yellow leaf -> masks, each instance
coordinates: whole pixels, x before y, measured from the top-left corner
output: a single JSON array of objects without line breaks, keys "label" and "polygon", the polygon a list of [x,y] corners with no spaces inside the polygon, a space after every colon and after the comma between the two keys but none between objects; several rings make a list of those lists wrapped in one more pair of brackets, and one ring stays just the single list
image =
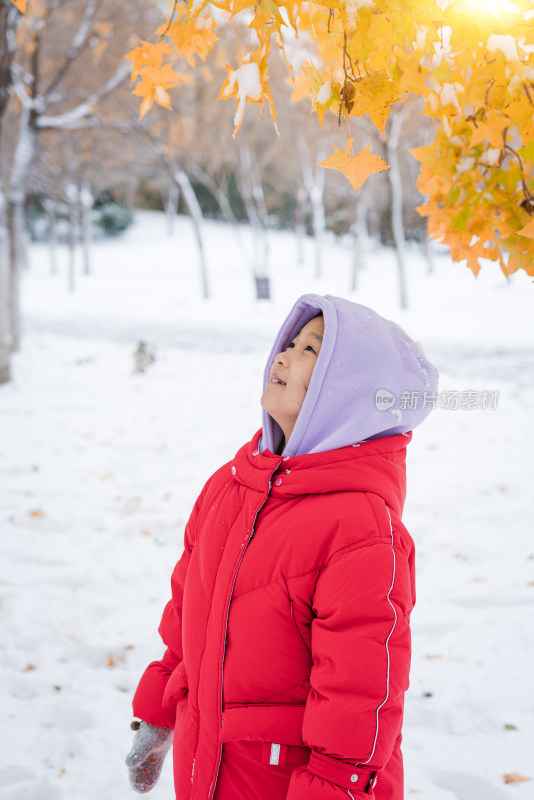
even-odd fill
[{"label": "yellow leaf", "polygon": [[369,175],[390,169],[390,166],[378,156],[370,153],[370,143],[356,156],[351,156],[350,153],[353,138],[350,138],[347,143],[346,151],[345,152],[334,145],[335,153],[326,159],[318,165],[341,172],[350,182],[356,192],[365,182]]},{"label": "yellow leaf", "polygon": [[234,70],[227,65],[227,77],[221,88],[218,98],[235,98],[237,105],[234,120],[234,128],[233,139],[237,136],[243,120],[247,101],[258,104],[265,101],[269,106],[275,129],[279,136],[279,132],[275,121],[276,113],[268,83],[267,71],[268,67],[267,60],[269,52],[269,45],[267,41],[266,46],[255,52],[248,54],[242,61],[238,69]]},{"label": "yellow leaf", "polygon": [[191,66],[195,66],[194,55],[198,56],[203,62],[218,40],[213,30],[215,26],[215,20],[207,14],[200,19],[195,16],[192,20],[178,21],[161,27],[157,32],[168,35],[180,58],[185,58]]},{"label": "yellow leaf", "polygon": [[520,235],[530,238],[534,238],[534,218],[523,228],[517,232],[519,236]]}]

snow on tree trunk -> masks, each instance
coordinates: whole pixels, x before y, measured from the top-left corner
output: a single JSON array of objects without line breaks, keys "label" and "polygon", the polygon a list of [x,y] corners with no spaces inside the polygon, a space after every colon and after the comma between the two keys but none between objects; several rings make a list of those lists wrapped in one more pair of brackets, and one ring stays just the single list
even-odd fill
[{"label": "snow on tree trunk", "polygon": [[229,199],[229,181],[227,176],[220,179],[221,185],[215,181],[212,177],[196,164],[192,162],[189,165],[189,170],[191,174],[196,180],[207,188],[217,202],[225,220],[230,223],[238,241],[238,249],[244,260],[248,266],[248,262],[246,252],[246,246],[244,242],[240,225],[232,209]]},{"label": "snow on tree trunk", "polygon": [[31,112],[29,107],[23,105],[20,116],[18,137],[13,157],[12,167],[9,177],[7,197],[7,224],[9,244],[10,276],[9,314],[13,350],[18,351],[20,347],[20,306],[19,299],[20,271],[26,263],[26,244],[24,206],[27,176],[36,149],[36,132],[31,119]]},{"label": "snow on tree trunk", "polygon": [[387,160],[391,167],[388,173],[390,183],[392,200],[391,205],[391,211],[392,227],[398,272],[400,305],[403,309],[408,307],[405,268],[405,242],[403,222],[403,201],[402,182],[398,152],[402,122],[402,109],[398,109],[390,115],[391,124],[386,146]]},{"label": "snow on tree trunk", "polygon": [[427,266],[427,274],[431,276],[434,272],[434,266],[432,254],[430,244],[430,240],[426,229],[422,244],[423,253]]},{"label": "snow on tree trunk", "polygon": [[68,287],[70,292],[73,292],[75,288],[75,274],[76,246],[78,230],[78,192],[74,182],[68,182],[65,187],[65,192],[68,205],[68,248],[69,252],[68,271]]},{"label": "snow on tree trunk", "polygon": [[312,222],[314,234],[315,250],[315,267],[314,274],[316,278],[320,278],[322,271],[322,255],[325,226],[324,197],[325,175],[326,170],[316,165],[326,157],[326,141],[322,140],[318,142],[316,155],[312,162],[309,150],[303,137],[298,137],[297,141],[300,157],[302,176],[311,204]]},{"label": "snow on tree trunk", "polygon": [[350,291],[355,292],[358,288],[358,277],[360,272],[365,266],[365,251],[368,242],[367,221],[367,216],[369,193],[364,184],[357,192],[355,206],[355,219],[352,229],[354,237],[353,249]]},{"label": "snow on tree trunk", "polygon": [[8,243],[8,235],[6,221],[6,206],[4,193],[0,187],[0,384],[10,381],[10,363],[11,341],[9,305],[8,300],[10,296],[9,287],[10,277]]},{"label": "snow on tree trunk", "polygon": [[24,246],[23,223],[23,210],[20,204],[15,204],[8,201],[6,213],[8,240],[9,281],[8,286],[8,308],[9,326],[12,336],[12,352],[18,352],[20,348],[20,275],[22,258],[19,250]]},{"label": "snow on tree trunk", "polygon": [[80,203],[81,225],[82,259],[83,259],[83,274],[89,275],[91,272],[91,264],[90,260],[92,240],[92,211],[94,199],[90,186],[86,183],[81,188],[79,199]]},{"label": "snow on tree trunk", "polygon": [[177,211],[179,196],[179,191],[175,182],[171,181],[169,184],[165,207],[167,226],[167,232],[170,238],[174,235],[175,220]]},{"label": "snow on tree trunk", "polygon": [[295,228],[297,251],[297,265],[301,267],[304,263],[304,244],[306,235],[305,218],[307,195],[305,187],[301,184],[300,184],[297,191],[295,214]]},{"label": "snow on tree trunk", "polygon": [[57,252],[56,248],[57,244],[56,227],[56,202],[51,198],[45,198],[43,203],[47,222],[47,239],[49,248],[50,264],[50,269],[51,275],[57,275]]},{"label": "snow on tree trunk", "polygon": [[199,252],[200,277],[201,279],[202,293],[203,299],[209,299],[210,295],[207,271],[203,233],[203,218],[202,211],[188,176],[181,168],[175,166],[173,170],[172,177],[181,191],[191,218]]},{"label": "snow on tree trunk", "polygon": [[259,176],[255,175],[250,150],[247,146],[239,149],[240,168],[238,180],[239,188],[251,227],[253,239],[252,272],[255,279],[267,277],[269,264],[269,244],[267,231],[265,223],[265,215],[261,208],[261,198],[264,194],[260,184],[258,189]]}]

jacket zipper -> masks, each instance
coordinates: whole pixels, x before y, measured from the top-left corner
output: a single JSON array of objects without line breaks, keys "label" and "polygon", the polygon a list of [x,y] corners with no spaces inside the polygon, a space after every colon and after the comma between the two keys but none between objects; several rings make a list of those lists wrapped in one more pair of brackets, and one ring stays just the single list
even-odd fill
[{"label": "jacket zipper", "polygon": [[[245,553],[255,534],[255,527],[257,518],[268,499],[272,488],[272,480],[282,461],[280,461],[272,473],[269,478],[268,491],[266,497],[256,511],[252,525],[251,532],[245,546],[243,547],[237,567],[235,571],[227,607],[226,614],[223,651],[221,670],[221,717],[222,715],[224,706],[223,693],[223,683],[224,661],[227,643],[227,632],[229,612],[234,588],[238,573]],[[222,757],[222,743],[220,748],[218,765],[214,781],[210,790],[208,800],[212,798],[216,788]]]}]

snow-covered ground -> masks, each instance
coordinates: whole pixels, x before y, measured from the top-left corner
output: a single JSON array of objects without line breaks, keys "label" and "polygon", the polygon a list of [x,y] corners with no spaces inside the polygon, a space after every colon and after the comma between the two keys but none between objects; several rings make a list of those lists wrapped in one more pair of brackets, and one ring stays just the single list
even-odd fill
[{"label": "snow-covered ground", "polygon": [[[394,255],[381,247],[369,251],[357,293],[347,294],[351,257],[348,246],[327,242],[323,280],[313,279],[311,242],[307,242],[306,265],[296,266],[296,244],[290,232],[271,234],[273,302],[255,302],[251,278],[231,230],[219,223],[206,224],[212,300],[201,301],[196,252],[188,219],[178,218],[174,237],[167,237],[163,215],[145,212],[123,238],[95,243],[93,275],[78,277],[74,295],[67,291],[66,252],[60,251],[60,274],[51,277],[45,245],[31,246],[31,266],[22,281],[23,336],[21,351],[13,359],[13,380],[0,388],[0,479],[1,491],[0,668],[1,683],[0,800],[120,800],[133,797],[122,760],[130,747],[131,696],[144,666],[163,652],[156,630],[169,590],[170,572],[181,551],[183,527],[200,487],[260,426],[261,380],[272,337],[297,296],[305,292],[342,294],[396,320],[418,341],[441,371],[440,390],[499,390],[496,410],[436,410],[414,434],[408,453],[408,492],[404,520],[417,544],[418,602],[413,617],[412,685],[406,700],[405,734],[406,795],[428,800],[525,800],[534,798],[534,550],[533,527],[534,285],[522,272],[507,281],[493,264],[483,268],[478,279],[436,247],[432,275],[414,245],[407,252],[410,310],[399,310]],[[145,373],[134,373],[134,353],[141,338],[155,350],[156,360]],[[170,758],[152,798],[168,800],[173,796]],[[533,780],[506,784],[503,777],[511,772]]]}]

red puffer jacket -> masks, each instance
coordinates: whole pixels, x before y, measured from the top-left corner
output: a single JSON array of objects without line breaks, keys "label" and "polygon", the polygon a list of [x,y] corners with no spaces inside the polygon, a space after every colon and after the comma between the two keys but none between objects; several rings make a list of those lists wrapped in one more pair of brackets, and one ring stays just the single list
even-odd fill
[{"label": "red puffer jacket", "polygon": [[404,797],[400,740],[404,694],[408,686],[410,655],[409,616],[415,601],[413,541],[400,519],[405,497],[405,455],[412,433],[389,436],[326,452],[287,457],[257,450],[260,432],[208,480],[196,502],[185,530],[185,550],[172,575],[172,598],[166,606],[159,630],[167,649],[163,659],[148,665],[134,697],[134,715],[156,726],[174,727],[174,774],[177,800],[238,800],[274,797],[267,780],[239,794],[223,789],[221,758],[225,744],[247,743],[267,755],[264,764],[291,764],[291,752],[302,754],[287,776],[287,800],[331,800],[352,797],[399,800]]}]

